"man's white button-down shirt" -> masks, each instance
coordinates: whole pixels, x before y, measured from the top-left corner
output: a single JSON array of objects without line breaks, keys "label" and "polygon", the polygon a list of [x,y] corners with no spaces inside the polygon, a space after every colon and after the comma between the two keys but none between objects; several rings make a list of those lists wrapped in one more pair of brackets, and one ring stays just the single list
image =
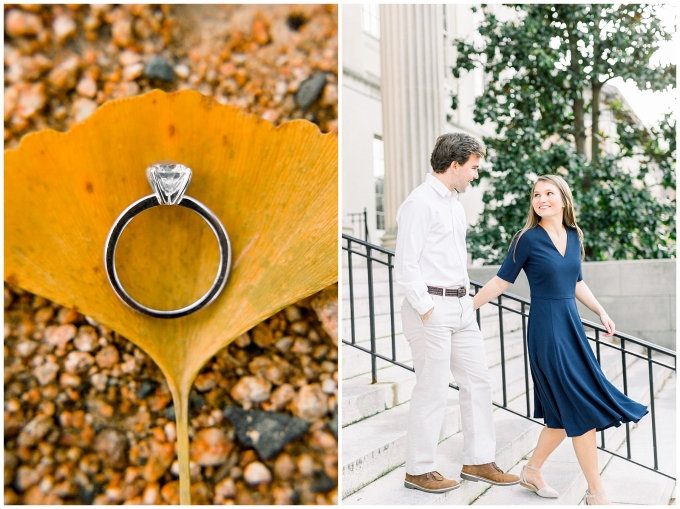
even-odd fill
[{"label": "man's white button-down shirt", "polygon": [[463,207],[458,200],[457,192],[452,193],[444,184],[428,172],[425,182],[413,191],[398,209],[397,216],[398,229],[395,262],[395,278],[397,283],[405,289],[406,296],[415,310],[422,315],[434,307],[434,301],[427,291],[427,286],[454,288],[464,286],[469,290],[469,280],[467,272],[466,229],[466,221]]}]

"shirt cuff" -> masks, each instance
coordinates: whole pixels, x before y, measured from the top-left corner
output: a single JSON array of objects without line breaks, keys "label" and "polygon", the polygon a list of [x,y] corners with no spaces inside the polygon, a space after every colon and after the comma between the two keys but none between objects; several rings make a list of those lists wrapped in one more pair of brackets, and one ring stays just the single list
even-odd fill
[{"label": "shirt cuff", "polygon": [[435,303],[431,296],[428,294],[420,299],[414,307],[418,313],[422,316],[434,307]]}]

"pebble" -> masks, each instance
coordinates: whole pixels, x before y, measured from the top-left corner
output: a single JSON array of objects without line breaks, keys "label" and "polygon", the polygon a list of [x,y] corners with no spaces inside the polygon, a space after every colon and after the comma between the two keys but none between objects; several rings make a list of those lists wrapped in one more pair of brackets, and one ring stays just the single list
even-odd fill
[{"label": "pebble", "polygon": [[223,503],[225,498],[226,499],[234,498],[236,494],[236,486],[232,478],[227,477],[215,485],[215,495],[217,499],[215,503]]},{"label": "pebble", "polygon": [[249,464],[245,467],[243,475],[245,481],[249,484],[254,486],[270,482],[272,478],[270,471],[263,463],[255,461]]},{"label": "pebble", "polygon": [[107,388],[108,377],[106,374],[100,373],[96,373],[90,376],[90,380],[93,386],[99,391],[103,391]]},{"label": "pebble", "polygon": [[74,345],[77,350],[84,352],[90,352],[94,350],[97,344],[98,340],[98,335],[96,330],[93,326],[84,325],[79,328],[76,336],[74,340]]},{"label": "pebble", "polygon": [[77,75],[80,64],[80,59],[75,55],[67,58],[53,69],[48,76],[48,80],[51,85],[60,90],[65,91],[75,88]]},{"label": "pebble", "polygon": [[65,40],[74,36],[76,32],[76,24],[73,19],[69,16],[65,15],[60,15],[54,18],[53,25],[52,25],[56,40],[60,44],[64,43]]},{"label": "pebble", "polygon": [[295,391],[294,387],[290,384],[286,383],[281,385],[272,392],[270,399],[271,404],[269,408],[266,408],[266,410],[270,410],[277,411],[283,409],[295,396]]},{"label": "pebble", "polygon": [[211,372],[198,375],[194,383],[196,390],[200,392],[206,392],[213,389],[217,386],[217,377],[215,373]]},{"label": "pebble", "polygon": [[59,366],[57,363],[48,361],[34,369],[33,373],[40,385],[46,385],[55,380],[58,372],[59,372]]},{"label": "pebble", "polygon": [[134,80],[139,77],[144,73],[144,64],[140,62],[130,64],[123,68],[122,74],[124,81],[130,81]]},{"label": "pebble", "polygon": [[333,379],[329,378],[322,382],[322,391],[327,394],[330,395],[335,394],[337,388],[337,384]]},{"label": "pebble", "polygon": [[146,505],[155,505],[159,503],[160,499],[160,487],[159,483],[151,483],[146,487],[142,496],[142,503]]},{"label": "pebble", "polygon": [[87,352],[73,351],[68,354],[64,363],[64,367],[68,373],[73,374],[82,372],[87,370],[95,363],[95,358]]},{"label": "pebble", "polygon": [[97,353],[95,358],[98,366],[103,369],[110,368],[119,362],[120,359],[118,351],[114,345],[108,345],[103,348]]},{"label": "pebble", "polygon": [[244,408],[250,408],[253,403],[260,403],[269,399],[271,388],[271,383],[259,377],[251,376],[244,376],[239,381],[231,390],[230,394],[234,399],[242,404]]},{"label": "pebble", "polygon": [[37,15],[17,9],[11,9],[6,13],[5,20],[5,29],[8,35],[15,37],[30,35],[34,35],[43,29],[42,23]]},{"label": "pebble", "polygon": [[265,348],[269,346],[274,342],[274,338],[272,332],[267,324],[261,323],[254,328],[251,332],[253,341],[255,344],[261,348]]},{"label": "pebble", "polygon": [[139,54],[131,50],[127,49],[121,52],[119,57],[119,61],[122,66],[125,67],[141,62],[141,58]]},{"label": "pebble", "polygon": [[16,350],[20,357],[24,358],[28,357],[38,348],[39,344],[38,342],[29,340],[23,340],[16,344]]},{"label": "pebble", "polygon": [[320,72],[302,82],[297,90],[295,94],[295,100],[297,104],[302,110],[306,110],[318,99],[327,83],[326,72]]},{"label": "pebble", "polygon": [[191,72],[190,68],[187,65],[183,64],[179,64],[174,67],[174,72],[180,79],[184,79],[188,78]]},{"label": "pebble", "polygon": [[286,414],[260,411],[247,411],[235,406],[227,406],[224,410],[224,415],[233,425],[238,439],[244,446],[254,448],[262,459],[267,460],[272,458],[288,444],[303,435],[309,428],[309,422]]},{"label": "pebble", "polygon": [[170,82],[174,81],[175,77],[173,69],[165,58],[159,55],[156,55],[148,62],[144,68],[144,76],[151,79],[157,79],[163,81]]},{"label": "pebble", "polygon": [[296,470],[296,466],[293,460],[290,455],[284,453],[284,454],[279,455],[274,465],[274,472],[277,478],[286,481],[292,479],[294,475]]},{"label": "pebble", "polygon": [[62,373],[59,378],[59,384],[63,387],[77,387],[80,385],[81,381],[80,377],[69,373]]},{"label": "pebble", "polygon": [[92,98],[96,97],[97,91],[97,84],[95,80],[90,76],[85,76],[79,80],[76,87],[76,91],[80,94],[87,97]]},{"label": "pebble", "polygon": [[17,103],[16,112],[18,116],[24,119],[29,119],[36,115],[44,106],[46,102],[45,88],[43,83],[38,83],[22,88]]},{"label": "pebble", "polygon": [[293,401],[292,408],[294,414],[302,418],[310,421],[314,421],[325,415],[328,410],[328,396],[323,392],[318,384],[310,384],[302,387],[298,392]]},{"label": "pebble", "polygon": [[74,118],[75,123],[79,123],[83,121],[95,112],[97,108],[97,103],[90,99],[84,98],[79,98],[74,101],[73,107],[75,111]]},{"label": "pebble", "polygon": [[112,428],[106,428],[97,434],[94,440],[94,449],[100,456],[104,464],[112,468],[124,468],[127,463],[127,456],[129,444],[128,440],[124,433]]},{"label": "pebble", "polygon": [[50,344],[55,345],[59,350],[64,350],[67,344],[75,337],[77,330],[73,324],[64,324],[66,325],[54,326],[48,326],[45,330],[44,338]]},{"label": "pebble", "polygon": [[222,430],[217,428],[209,428],[200,430],[191,444],[191,459],[201,466],[219,465],[225,461],[229,453],[233,449],[233,444]]},{"label": "pebble", "polygon": [[54,424],[54,422],[51,416],[43,415],[38,415],[28,422],[21,431],[17,440],[18,445],[26,447],[36,445],[51,429]]},{"label": "pebble", "polygon": [[166,438],[167,441],[171,443],[176,441],[177,436],[176,431],[176,427],[174,422],[167,422],[164,427],[164,431]]},{"label": "pebble", "polygon": [[147,463],[144,465],[143,476],[147,482],[153,483],[159,480],[165,473],[171,465],[175,458],[174,446],[170,443],[162,443],[153,439],[149,441],[149,447],[150,451]]}]

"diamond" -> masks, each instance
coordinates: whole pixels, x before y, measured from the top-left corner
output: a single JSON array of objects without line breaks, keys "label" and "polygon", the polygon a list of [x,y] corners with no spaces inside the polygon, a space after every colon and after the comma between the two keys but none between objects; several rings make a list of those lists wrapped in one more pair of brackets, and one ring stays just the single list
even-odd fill
[{"label": "diamond", "polygon": [[170,205],[174,205],[180,202],[190,182],[192,174],[191,169],[180,164],[157,164],[147,168],[147,177],[152,188],[158,199],[160,204]]}]

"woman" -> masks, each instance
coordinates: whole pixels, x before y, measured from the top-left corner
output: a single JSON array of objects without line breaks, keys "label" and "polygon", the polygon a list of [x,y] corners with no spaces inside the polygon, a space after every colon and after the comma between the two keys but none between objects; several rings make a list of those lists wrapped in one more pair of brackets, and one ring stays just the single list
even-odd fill
[{"label": "woman", "polygon": [[504,292],[515,280],[521,269],[525,271],[530,285],[531,303],[528,330],[528,344],[531,371],[534,384],[534,418],[544,418],[545,424],[533,454],[521,472],[519,484],[543,497],[558,498],[558,493],[544,482],[540,470],[543,463],[567,435],[571,438],[578,460],[587,481],[586,503],[590,505],[609,504],[599,473],[595,432],[627,422],[636,422],[647,413],[647,408],[624,395],[606,379],[591,349],[577,311],[575,298],[597,314],[607,331],[603,336],[610,337],[615,333],[615,325],[581,278],[581,261],[584,257],[583,234],[576,224],[572,194],[566,182],[558,175],[546,175],[538,178],[533,190],[527,220],[523,228],[514,238],[509,252],[499,272],[473,297],[475,310]]}]

